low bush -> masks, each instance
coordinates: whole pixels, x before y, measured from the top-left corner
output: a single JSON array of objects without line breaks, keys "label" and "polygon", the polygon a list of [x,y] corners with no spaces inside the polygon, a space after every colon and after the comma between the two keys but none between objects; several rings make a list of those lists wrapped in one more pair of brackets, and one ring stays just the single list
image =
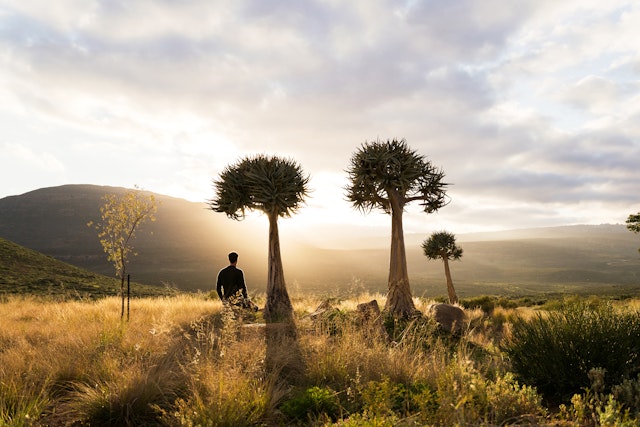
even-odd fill
[{"label": "low bush", "polygon": [[606,372],[604,390],[609,392],[613,385],[620,384],[626,379],[635,377],[640,369],[640,342],[637,337],[640,336],[640,313],[636,311],[619,311],[609,302],[579,301],[568,302],[560,306],[557,310],[545,313],[539,313],[532,319],[517,318],[513,323],[510,338],[503,343],[503,348],[511,362],[514,371],[520,379],[527,384],[535,386],[546,398],[558,403],[567,401],[575,394],[590,386],[589,373],[593,368],[601,368]]},{"label": "low bush", "polygon": [[284,402],[280,407],[281,412],[290,419],[301,421],[318,418],[319,416],[323,415],[331,419],[336,420],[340,412],[339,400],[335,391],[327,387],[322,387],[314,386],[305,390],[300,394]]},{"label": "low bush", "polygon": [[492,314],[496,307],[501,307],[507,309],[517,308],[519,304],[515,301],[505,297],[485,296],[480,296],[478,297],[468,298],[460,300],[460,305],[467,309],[474,309],[478,308],[488,315]]}]

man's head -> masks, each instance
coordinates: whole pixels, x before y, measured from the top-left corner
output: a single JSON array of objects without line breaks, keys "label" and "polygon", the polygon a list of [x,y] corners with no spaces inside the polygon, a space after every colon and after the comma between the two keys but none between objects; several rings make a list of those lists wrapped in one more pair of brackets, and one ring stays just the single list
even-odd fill
[{"label": "man's head", "polygon": [[238,254],[236,252],[232,252],[228,254],[228,258],[230,263],[233,264],[237,263],[238,258]]}]

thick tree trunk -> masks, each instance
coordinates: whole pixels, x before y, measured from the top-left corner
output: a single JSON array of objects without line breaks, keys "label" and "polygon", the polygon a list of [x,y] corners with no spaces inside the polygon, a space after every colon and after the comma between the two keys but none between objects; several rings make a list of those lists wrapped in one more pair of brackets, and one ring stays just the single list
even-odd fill
[{"label": "thick tree trunk", "polygon": [[416,310],[412,298],[408,276],[402,219],[403,209],[401,205],[396,201],[392,201],[392,223],[391,242],[390,265],[388,285],[388,293],[385,308],[387,312],[395,317],[408,317],[414,314]]},{"label": "thick tree trunk", "polygon": [[266,320],[270,322],[284,321],[292,319],[293,310],[286,287],[283,270],[280,248],[278,225],[278,214],[269,214],[269,236],[268,269],[267,297],[264,314]]},{"label": "thick tree trunk", "polygon": [[454,304],[458,303],[458,299],[454,288],[449,267],[448,259],[445,255],[443,258],[444,265],[447,284],[447,290],[450,304]]}]

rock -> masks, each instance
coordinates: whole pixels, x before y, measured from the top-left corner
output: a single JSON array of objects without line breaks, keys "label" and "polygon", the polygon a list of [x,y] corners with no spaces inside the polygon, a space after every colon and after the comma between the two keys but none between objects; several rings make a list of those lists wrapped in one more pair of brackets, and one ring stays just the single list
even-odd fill
[{"label": "rock", "polygon": [[453,305],[441,303],[435,303],[428,306],[426,311],[426,315],[434,318],[443,329],[449,332],[460,332],[465,326],[466,314],[460,307]]},{"label": "rock", "polygon": [[367,303],[362,303],[357,305],[357,311],[360,317],[364,322],[368,322],[380,320],[381,316],[381,312],[377,302],[377,300],[373,300]]},{"label": "rock", "polygon": [[371,338],[381,337],[388,338],[385,330],[381,312],[377,300],[373,300],[367,303],[362,303],[357,306],[357,312],[359,323],[367,335]]}]

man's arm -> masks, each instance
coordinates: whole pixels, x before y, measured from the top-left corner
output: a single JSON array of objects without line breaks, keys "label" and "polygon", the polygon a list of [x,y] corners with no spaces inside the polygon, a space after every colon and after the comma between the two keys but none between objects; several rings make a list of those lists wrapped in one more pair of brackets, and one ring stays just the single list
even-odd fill
[{"label": "man's arm", "polygon": [[245,283],[244,276],[242,270],[239,270],[240,274],[240,280],[241,288],[243,296],[245,299],[248,298],[246,285]]},{"label": "man's arm", "polygon": [[218,273],[216,290],[218,295],[220,299],[224,301],[224,299],[222,291],[222,283],[221,278],[222,272]]}]

